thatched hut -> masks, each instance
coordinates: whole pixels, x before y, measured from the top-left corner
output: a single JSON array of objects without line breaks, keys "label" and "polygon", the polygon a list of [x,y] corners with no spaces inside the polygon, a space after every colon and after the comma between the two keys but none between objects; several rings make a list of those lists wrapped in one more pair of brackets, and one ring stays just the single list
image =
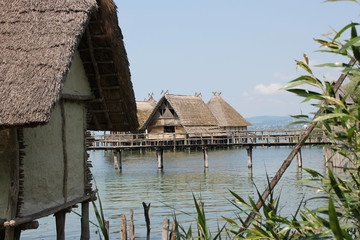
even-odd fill
[{"label": "thatched hut", "polygon": [[247,126],[251,126],[251,123],[249,122],[221,97],[220,94],[214,94],[207,104],[207,105],[212,113],[215,117],[221,130],[230,131],[236,131],[247,130]]},{"label": "thatched hut", "polygon": [[91,176],[86,150],[87,138],[86,129],[124,131],[134,130],[138,127],[135,100],[130,77],[129,65],[116,14],[116,7],[111,0],[24,1],[0,0],[0,165],[0,239],[19,239],[21,230],[27,228],[37,228],[34,220],[51,214],[56,216],[58,239],[64,239],[64,231],[65,213],[77,203],[82,203],[83,213],[81,239],[89,239],[89,229],[87,217],[88,211],[88,202],[92,196]]},{"label": "thatched hut", "polygon": [[156,106],[157,103],[156,102],[152,96],[147,100],[145,101],[136,101],[137,109],[137,115],[139,123],[139,128],[141,129],[143,125],[146,121]]},{"label": "thatched hut", "polygon": [[166,138],[166,134],[172,135],[174,133],[182,133],[190,136],[201,133],[206,134],[214,131],[217,127],[217,121],[207,106],[199,96],[193,96],[177,95],[165,94],[159,101],[147,120],[140,129],[149,133],[149,137],[152,138],[152,133],[154,138],[156,138],[158,134]]}]

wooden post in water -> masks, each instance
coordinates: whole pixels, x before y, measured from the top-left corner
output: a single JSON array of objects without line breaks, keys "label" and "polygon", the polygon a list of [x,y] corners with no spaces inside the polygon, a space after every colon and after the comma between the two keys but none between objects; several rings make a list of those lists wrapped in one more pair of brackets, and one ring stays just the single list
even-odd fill
[{"label": "wooden post in water", "polygon": [[177,226],[176,227],[176,222],[173,222],[172,227],[172,229],[170,230],[172,230],[170,234],[170,240],[175,240],[176,236],[176,235],[175,231]]},{"label": "wooden post in water", "polygon": [[129,230],[130,240],[134,240],[135,238],[135,230],[133,216],[133,209],[131,209],[130,212],[130,225]]},{"label": "wooden post in water", "polygon": [[121,214],[122,219],[121,230],[121,240],[127,240],[127,231],[126,222],[126,218],[125,214]]},{"label": "wooden post in water", "polygon": [[117,150],[118,165],[119,169],[122,169],[122,150]]},{"label": "wooden post in water", "polygon": [[300,148],[296,155],[297,161],[297,166],[298,168],[302,168],[302,159],[301,148]]},{"label": "wooden post in water", "polygon": [[252,146],[249,146],[245,149],[247,150],[248,160],[248,168],[252,168]]},{"label": "wooden post in water", "polygon": [[158,169],[163,169],[163,149],[158,149],[156,150],[158,165]]},{"label": "wooden post in water", "polygon": [[89,218],[89,203],[88,201],[81,203],[81,212],[82,210],[81,217],[81,235],[80,239],[83,240],[88,240],[90,239],[90,235]]},{"label": "wooden post in water", "polygon": [[208,154],[207,147],[203,147],[204,161],[204,167],[207,168],[208,168],[209,165],[208,160]]},{"label": "wooden post in water", "polygon": [[118,166],[118,157],[117,150],[114,150],[113,152],[114,158],[113,156],[114,160],[114,169],[116,169],[116,171],[119,167]]},{"label": "wooden post in water", "polygon": [[162,236],[162,240],[168,240],[169,224],[169,219],[164,219],[163,222]]},{"label": "wooden post in water", "polygon": [[149,214],[150,206],[150,202],[148,205],[144,202],[141,204],[143,204],[144,212],[145,219],[147,230],[147,239],[149,240],[150,238],[150,221]]}]

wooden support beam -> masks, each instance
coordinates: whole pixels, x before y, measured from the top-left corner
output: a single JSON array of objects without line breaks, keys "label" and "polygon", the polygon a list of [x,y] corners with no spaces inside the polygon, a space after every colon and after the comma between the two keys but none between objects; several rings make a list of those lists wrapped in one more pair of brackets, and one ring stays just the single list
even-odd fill
[{"label": "wooden support beam", "polygon": [[93,100],[94,98],[94,96],[90,95],[79,95],[63,93],[62,95],[61,93],[61,98],[66,100],[81,101],[86,101]]},{"label": "wooden support beam", "polygon": [[203,147],[204,162],[204,167],[207,168],[208,168],[209,164],[208,159],[208,154],[207,147]]},{"label": "wooden support beam", "polygon": [[16,222],[13,220],[17,215],[17,208],[19,192],[19,188],[20,182],[19,184],[20,163],[19,146],[17,129],[15,128],[10,130],[10,137],[9,141],[12,148],[12,152],[11,153],[12,157],[10,162],[11,166],[10,173],[10,178],[11,182],[10,189],[8,197],[8,204],[6,213],[6,217],[8,220],[9,226],[5,222],[3,226],[7,226],[5,229],[5,240],[17,240],[20,235],[20,230],[14,227]]},{"label": "wooden support beam", "polygon": [[302,157],[301,148],[300,148],[297,153],[296,155],[297,161],[297,166],[298,168],[302,168]]},{"label": "wooden support beam", "polygon": [[156,152],[158,164],[158,169],[163,169],[163,149],[159,148],[161,149],[157,149]]},{"label": "wooden support beam", "polygon": [[114,165],[114,169],[116,170],[119,169],[118,160],[118,152],[119,151],[115,150],[113,152]]},{"label": "wooden support beam", "polygon": [[248,168],[252,168],[252,146],[249,146],[245,149],[247,150],[248,160]]},{"label": "wooden support beam", "polygon": [[122,169],[122,151],[120,150],[115,151],[117,152],[116,155],[117,153],[118,163],[119,169]]},{"label": "wooden support beam", "polygon": [[120,89],[120,86],[118,85],[114,86],[106,86],[102,87],[104,91],[105,90],[116,90]]},{"label": "wooden support beam", "polygon": [[66,211],[62,211],[55,213],[56,222],[56,226],[57,240],[65,240],[65,225]]},{"label": "wooden support beam", "polygon": [[61,109],[62,133],[62,140],[63,160],[63,193],[64,201],[67,202],[68,181],[68,158],[67,153],[66,134],[66,119],[65,104],[64,100],[61,100],[60,103]]},{"label": "wooden support beam", "polygon": [[81,212],[82,210],[81,219],[81,235],[80,239],[83,240],[89,240],[90,238],[90,230],[89,221],[90,223],[89,214],[89,203],[90,202],[86,201],[81,204],[82,207]]}]

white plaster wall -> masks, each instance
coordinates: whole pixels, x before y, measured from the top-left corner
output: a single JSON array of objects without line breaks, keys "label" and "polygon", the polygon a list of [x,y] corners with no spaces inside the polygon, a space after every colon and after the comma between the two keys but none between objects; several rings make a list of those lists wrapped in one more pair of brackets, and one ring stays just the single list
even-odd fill
[{"label": "white plaster wall", "polygon": [[63,195],[63,159],[61,121],[61,114],[60,107],[57,105],[53,111],[50,121],[47,125],[34,128],[24,128],[24,139],[26,144],[24,162],[24,204],[21,209],[20,214],[22,216],[31,214],[47,208],[53,207],[64,202]]},{"label": "white plaster wall", "polygon": [[66,139],[68,155],[68,199],[84,196],[84,168],[85,160],[84,141],[85,123],[86,119],[84,103],[66,102],[65,106],[66,118]]},{"label": "white plaster wall", "polygon": [[62,93],[78,95],[91,95],[91,91],[89,83],[87,78],[85,72],[80,56],[78,52],[76,52],[74,56],[74,59],[68,75],[63,88]]},{"label": "white plaster wall", "polygon": [[5,218],[6,216],[7,207],[8,203],[8,198],[10,186],[10,161],[12,157],[12,155],[10,151],[11,147],[9,141],[9,137],[10,131],[8,130],[0,130],[0,218]]}]

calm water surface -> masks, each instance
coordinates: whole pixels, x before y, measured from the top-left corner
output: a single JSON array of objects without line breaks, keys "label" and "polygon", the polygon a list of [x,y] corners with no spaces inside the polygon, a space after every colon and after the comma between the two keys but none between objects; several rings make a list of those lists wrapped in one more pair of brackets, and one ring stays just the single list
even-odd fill
[{"label": "calm water surface", "polygon": [[[146,235],[146,229],[143,211],[142,202],[151,203],[150,213],[151,225],[151,239],[161,239],[162,221],[166,218],[172,219],[174,211],[178,219],[186,228],[192,223],[194,229],[194,205],[192,194],[205,202],[205,212],[211,224],[210,230],[215,232],[218,223],[224,223],[221,217],[232,217],[236,210],[228,201],[233,198],[229,192],[230,189],[246,199],[249,195],[254,197],[256,192],[255,184],[262,193],[266,183],[266,172],[271,178],[291,151],[289,147],[273,147],[269,148],[253,148],[253,168],[250,172],[247,167],[247,155],[245,149],[235,149],[209,150],[209,169],[204,171],[202,151],[192,151],[164,152],[164,171],[157,170],[156,152],[124,152],[122,157],[123,161],[123,171],[114,171],[111,152],[101,151],[89,151],[90,157],[93,164],[92,172],[98,187],[106,218],[110,221],[110,239],[120,239],[121,214],[125,213],[128,220],[130,209],[134,209],[135,234],[137,239],[144,239]],[[314,191],[298,181],[309,176],[304,170],[297,170],[295,160],[286,172],[278,185],[277,190],[281,195],[282,213],[291,214],[297,207],[302,197],[308,198],[314,195]],[[40,226],[38,230],[29,230],[22,233],[22,239],[56,239],[55,218],[51,216],[40,220]],[[315,169],[324,175],[325,171],[321,147],[307,147],[302,149],[303,161],[303,167]],[[80,217],[74,213],[68,213],[67,217],[66,228],[67,239],[79,239],[80,233]],[[91,226],[92,239],[100,239],[96,233],[96,227]],[[91,220],[96,222],[94,215],[91,209]],[[80,212],[80,208],[73,211]]]}]

